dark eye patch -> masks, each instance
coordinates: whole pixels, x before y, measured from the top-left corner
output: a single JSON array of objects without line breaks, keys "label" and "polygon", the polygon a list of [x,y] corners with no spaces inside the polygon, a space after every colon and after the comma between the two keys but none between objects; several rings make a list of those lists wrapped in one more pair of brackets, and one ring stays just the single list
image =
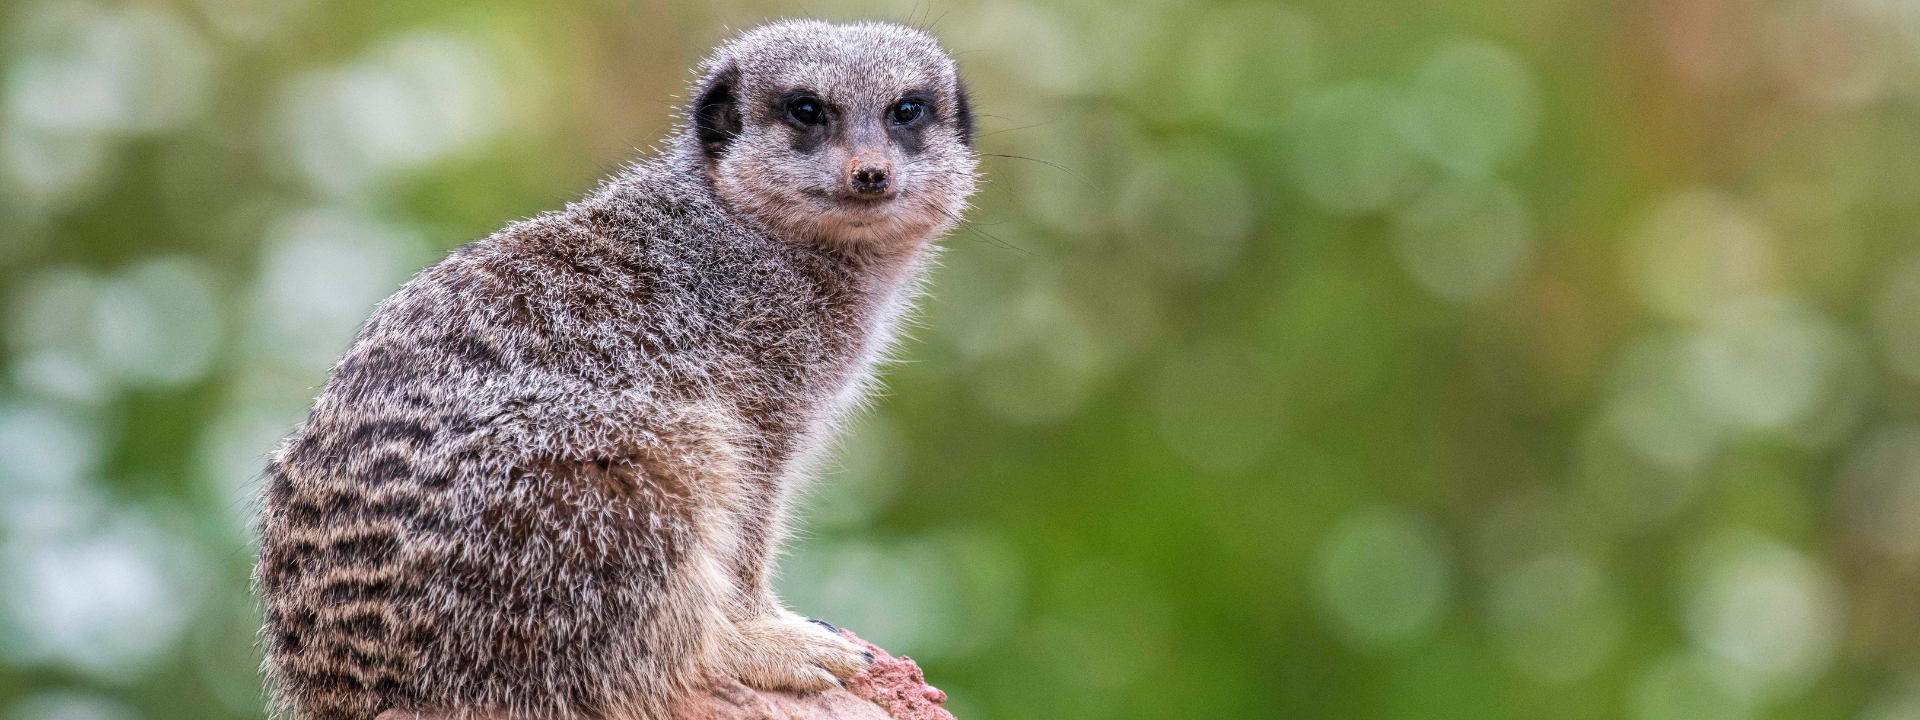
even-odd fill
[{"label": "dark eye patch", "polygon": [[836,119],[836,110],[816,93],[808,89],[801,88],[788,91],[775,98],[771,110],[775,118],[797,129],[804,130],[829,125]]},{"label": "dark eye patch", "polygon": [[793,150],[803,153],[810,153],[824,143],[831,134],[839,118],[839,111],[810,89],[798,88],[786,92],[775,98],[769,110],[774,119],[796,131],[792,144]]},{"label": "dark eye patch", "polygon": [[930,93],[918,89],[905,93],[884,110],[886,132],[899,146],[910,153],[919,153],[924,147],[923,131],[938,117],[937,108]]}]

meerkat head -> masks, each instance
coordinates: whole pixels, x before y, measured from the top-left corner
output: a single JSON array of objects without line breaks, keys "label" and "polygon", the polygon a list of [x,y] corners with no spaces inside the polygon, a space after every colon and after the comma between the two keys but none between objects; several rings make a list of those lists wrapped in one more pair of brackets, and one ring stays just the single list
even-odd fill
[{"label": "meerkat head", "polygon": [[879,251],[913,248],[956,225],[974,186],[973,117],[954,62],[929,35],[898,25],[871,22],[839,25],[816,21],[786,21],[753,28],[722,46],[702,66],[702,76],[687,110],[689,127],[720,200],[732,210],[750,217],[777,234],[797,240]]}]

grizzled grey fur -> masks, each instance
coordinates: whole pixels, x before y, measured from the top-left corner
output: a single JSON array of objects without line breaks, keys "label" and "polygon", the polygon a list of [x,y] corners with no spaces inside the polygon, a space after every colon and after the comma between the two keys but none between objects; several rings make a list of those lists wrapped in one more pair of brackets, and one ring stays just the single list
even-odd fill
[{"label": "grizzled grey fur", "polygon": [[768,689],[824,689],[865,666],[862,649],[784,609],[769,588],[770,563],[784,538],[789,505],[839,420],[862,398],[934,251],[931,241],[954,226],[975,184],[971,114],[953,62],[928,35],[896,25],[805,22],[774,23],[736,36],[704,63],[684,125],[659,156],[618,173],[587,199],[471,243],[422,273],[381,305],[333,372],[308,421],[284,443],[269,465],[257,583],[265,599],[267,667],[283,712],[307,720],[369,720],[388,710],[466,717],[665,720],[667,707],[716,672]]}]

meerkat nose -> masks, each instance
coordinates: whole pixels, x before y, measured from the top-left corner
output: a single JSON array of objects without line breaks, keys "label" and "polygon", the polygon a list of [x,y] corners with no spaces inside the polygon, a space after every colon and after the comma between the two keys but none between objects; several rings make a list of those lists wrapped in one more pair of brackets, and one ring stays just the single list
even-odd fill
[{"label": "meerkat nose", "polygon": [[864,196],[878,196],[887,192],[890,186],[891,163],[882,162],[880,163],[853,163],[850,173],[850,186],[856,194]]}]

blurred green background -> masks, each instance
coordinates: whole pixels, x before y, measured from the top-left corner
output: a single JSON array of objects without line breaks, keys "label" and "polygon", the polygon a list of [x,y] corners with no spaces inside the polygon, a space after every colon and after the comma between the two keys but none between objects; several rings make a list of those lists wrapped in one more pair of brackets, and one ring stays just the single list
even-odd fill
[{"label": "blurred green background", "polygon": [[776,17],[883,18],[929,26],[958,54],[983,116],[984,186],[874,412],[858,425],[814,501],[781,583],[792,604],[921,661],[962,720],[1174,718],[1920,719],[1920,5],[1903,0],[1456,0],[816,2],[298,0],[56,0],[0,3],[0,720],[260,718],[249,524],[263,456],[304,414],[326,370],[376,301],[452,247],[578,196],[668,134],[692,64],[731,29]]}]

